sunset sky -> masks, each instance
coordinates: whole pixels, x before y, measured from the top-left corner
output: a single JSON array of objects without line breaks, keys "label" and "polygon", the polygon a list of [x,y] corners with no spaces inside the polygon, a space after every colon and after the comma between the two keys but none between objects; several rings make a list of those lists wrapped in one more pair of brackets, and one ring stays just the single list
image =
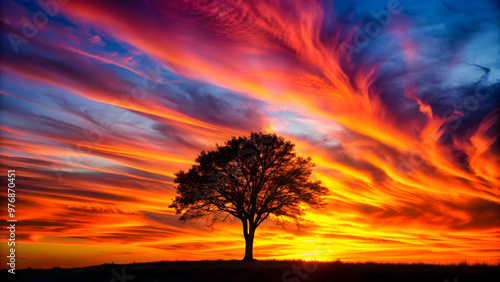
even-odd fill
[{"label": "sunset sky", "polygon": [[[244,240],[240,221],[219,222],[212,230],[202,221],[183,223],[169,206],[175,195],[174,172],[189,169],[200,150],[208,150],[234,136],[249,135],[251,131],[273,132],[292,141],[299,155],[311,157],[316,166],[313,176],[330,189],[325,210],[310,210],[305,217],[313,221],[304,228],[264,223],[256,231],[254,255],[257,259],[309,259],[355,261],[453,263],[468,262],[500,263],[500,154],[498,137],[500,88],[500,7],[496,0],[397,1],[189,0],[108,1],[56,0],[29,1],[1,1],[0,125],[1,165],[3,180],[9,169],[16,169],[17,268],[35,267],[46,268],[164,260],[243,259]],[[1,218],[6,226],[7,187],[2,185]],[[1,263],[5,269],[7,232],[2,226]]]}]

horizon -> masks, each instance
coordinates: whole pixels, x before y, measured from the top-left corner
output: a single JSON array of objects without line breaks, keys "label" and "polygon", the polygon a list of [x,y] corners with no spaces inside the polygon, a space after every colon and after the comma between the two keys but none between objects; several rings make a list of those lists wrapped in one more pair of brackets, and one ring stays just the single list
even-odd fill
[{"label": "horizon", "polygon": [[[210,260],[206,259],[196,260],[171,260],[149,261],[140,262],[118,263],[113,262],[92,265],[69,267],[64,267],[54,266],[51,268],[35,268],[29,267],[18,269],[16,270],[36,270],[69,269],[78,269],[114,265],[131,265],[152,264],[169,263],[212,262],[241,262],[250,264],[254,263],[277,262],[294,262],[334,264],[367,264],[390,265],[415,265],[438,266],[490,266],[496,267],[500,266],[500,263],[492,264],[481,262],[470,262],[465,260],[458,263],[444,263],[440,262],[436,263],[428,262],[416,262],[400,261],[396,262],[386,261],[343,261],[339,259],[328,261],[310,259],[306,260],[298,259],[268,259],[264,258],[253,261],[243,261],[240,259],[223,260],[219,259]],[[7,271],[7,267],[0,270]]]},{"label": "horizon", "polygon": [[[463,261],[500,265],[500,142],[498,137],[500,102],[500,7],[496,1],[416,1],[406,0],[348,1],[220,0],[120,1],[43,0],[38,2],[5,0],[1,8],[0,117],[2,184],[0,208],[2,215],[1,264],[5,267],[14,246],[16,269],[37,268],[70,268],[111,263],[121,264],[160,260],[239,260],[245,253],[245,241],[239,219],[232,218],[208,227],[209,219],[182,223],[171,205],[176,193],[175,172],[190,170],[200,152],[214,150],[234,136],[249,136],[251,132],[274,133],[293,143],[298,156],[310,157],[315,165],[310,179],[319,180],[329,189],[325,209],[308,209],[304,216],[306,228],[298,228],[292,223],[282,226],[268,219],[256,230],[253,251],[255,259],[288,259],[357,261],[361,260],[459,264]],[[4,228],[15,223],[15,230]]]}]

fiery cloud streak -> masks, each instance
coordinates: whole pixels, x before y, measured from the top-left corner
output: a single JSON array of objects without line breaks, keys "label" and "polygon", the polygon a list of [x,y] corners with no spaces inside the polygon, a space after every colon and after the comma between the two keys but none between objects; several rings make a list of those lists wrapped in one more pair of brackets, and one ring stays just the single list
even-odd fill
[{"label": "fiery cloud streak", "polygon": [[[22,249],[20,264],[25,267],[81,266],[109,262],[151,261],[165,259],[237,259],[243,256],[243,240],[238,223],[224,222],[211,231],[201,223],[183,224],[168,206],[174,195],[173,172],[190,167],[199,150],[208,149],[234,135],[245,135],[252,131],[273,131],[294,141],[300,154],[311,156],[318,166],[314,175],[332,190],[326,210],[307,214],[314,221],[307,229],[283,228],[267,222],[256,234],[255,255],[260,258],[300,258],[448,263],[464,261],[499,263],[500,212],[498,131],[499,69],[499,4],[485,1],[453,7],[445,3],[412,3],[408,1],[329,3],[325,1],[245,1],[241,0],[191,1],[73,1],[57,3],[58,13],[27,1],[5,1],[2,16],[1,100],[2,170],[15,169],[19,173],[18,235]],[[38,31],[27,41],[28,28],[35,27]],[[42,25],[40,16],[44,14],[48,22]]]}]

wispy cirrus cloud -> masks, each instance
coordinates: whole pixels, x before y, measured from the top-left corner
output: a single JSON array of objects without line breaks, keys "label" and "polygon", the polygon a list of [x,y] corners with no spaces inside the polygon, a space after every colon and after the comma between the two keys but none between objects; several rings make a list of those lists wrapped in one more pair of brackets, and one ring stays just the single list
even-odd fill
[{"label": "wispy cirrus cloud", "polygon": [[[109,1],[72,1],[60,6],[60,12],[15,52],[8,38],[10,32],[22,35],[23,17],[30,19],[41,7],[26,1],[6,1],[2,15],[1,116],[2,169],[17,169],[19,189],[23,191],[18,204],[24,231],[18,236],[27,246],[26,266],[39,267],[88,265],[101,262],[170,259],[240,258],[244,244],[237,222],[224,222],[211,231],[201,223],[182,223],[168,206],[174,195],[174,172],[189,167],[200,150],[209,149],[235,135],[244,135],[252,131],[273,131],[294,141],[300,154],[311,156],[317,165],[315,176],[331,189],[327,210],[308,212],[308,218],[314,220],[306,231],[265,223],[256,234],[256,256],[272,258],[307,257],[313,249],[322,249],[326,259],[401,261],[456,262],[465,259],[498,263],[500,253],[494,247],[498,240],[499,198],[498,106],[499,102],[498,4],[493,1],[457,2],[431,2],[398,1],[400,13],[389,13],[387,1],[312,2],[288,1]],[[388,12],[391,19],[352,56],[346,54],[343,43],[356,46],[356,39]],[[40,259],[36,252],[53,245],[62,246],[55,255]],[[75,250],[82,253],[81,260],[61,260]]]}]

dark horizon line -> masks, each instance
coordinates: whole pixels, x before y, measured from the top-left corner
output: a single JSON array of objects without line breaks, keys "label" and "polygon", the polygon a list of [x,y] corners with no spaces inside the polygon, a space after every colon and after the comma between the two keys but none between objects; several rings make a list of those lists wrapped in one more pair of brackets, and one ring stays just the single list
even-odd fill
[{"label": "dark horizon line", "polygon": [[[206,259],[204,260],[168,260],[145,262],[119,263],[107,263],[77,267],[68,268],[55,266],[51,268],[33,268],[29,267],[16,269],[16,271],[25,270],[69,270],[90,268],[103,266],[118,265],[124,266],[131,265],[162,264],[160,263],[186,263],[219,262],[231,262],[248,263],[271,262],[315,262],[321,264],[366,264],[389,265],[408,265],[406,266],[415,265],[420,266],[424,265],[429,266],[462,266],[475,267],[479,266],[500,267],[500,262],[495,264],[491,264],[484,262],[479,262],[473,263],[465,259],[458,263],[440,263],[418,262],[408,262],[400,261],[396,262],[358,261],[343,261],[339,259],[326,261],[314,260],[292,259],[260,259],[262,260],[257,259],[253,261],[247,261],[236,259],[225,260],[221,259],[215,260]],[[3,271],[8,271],[7,267],[0,270]]]}]

